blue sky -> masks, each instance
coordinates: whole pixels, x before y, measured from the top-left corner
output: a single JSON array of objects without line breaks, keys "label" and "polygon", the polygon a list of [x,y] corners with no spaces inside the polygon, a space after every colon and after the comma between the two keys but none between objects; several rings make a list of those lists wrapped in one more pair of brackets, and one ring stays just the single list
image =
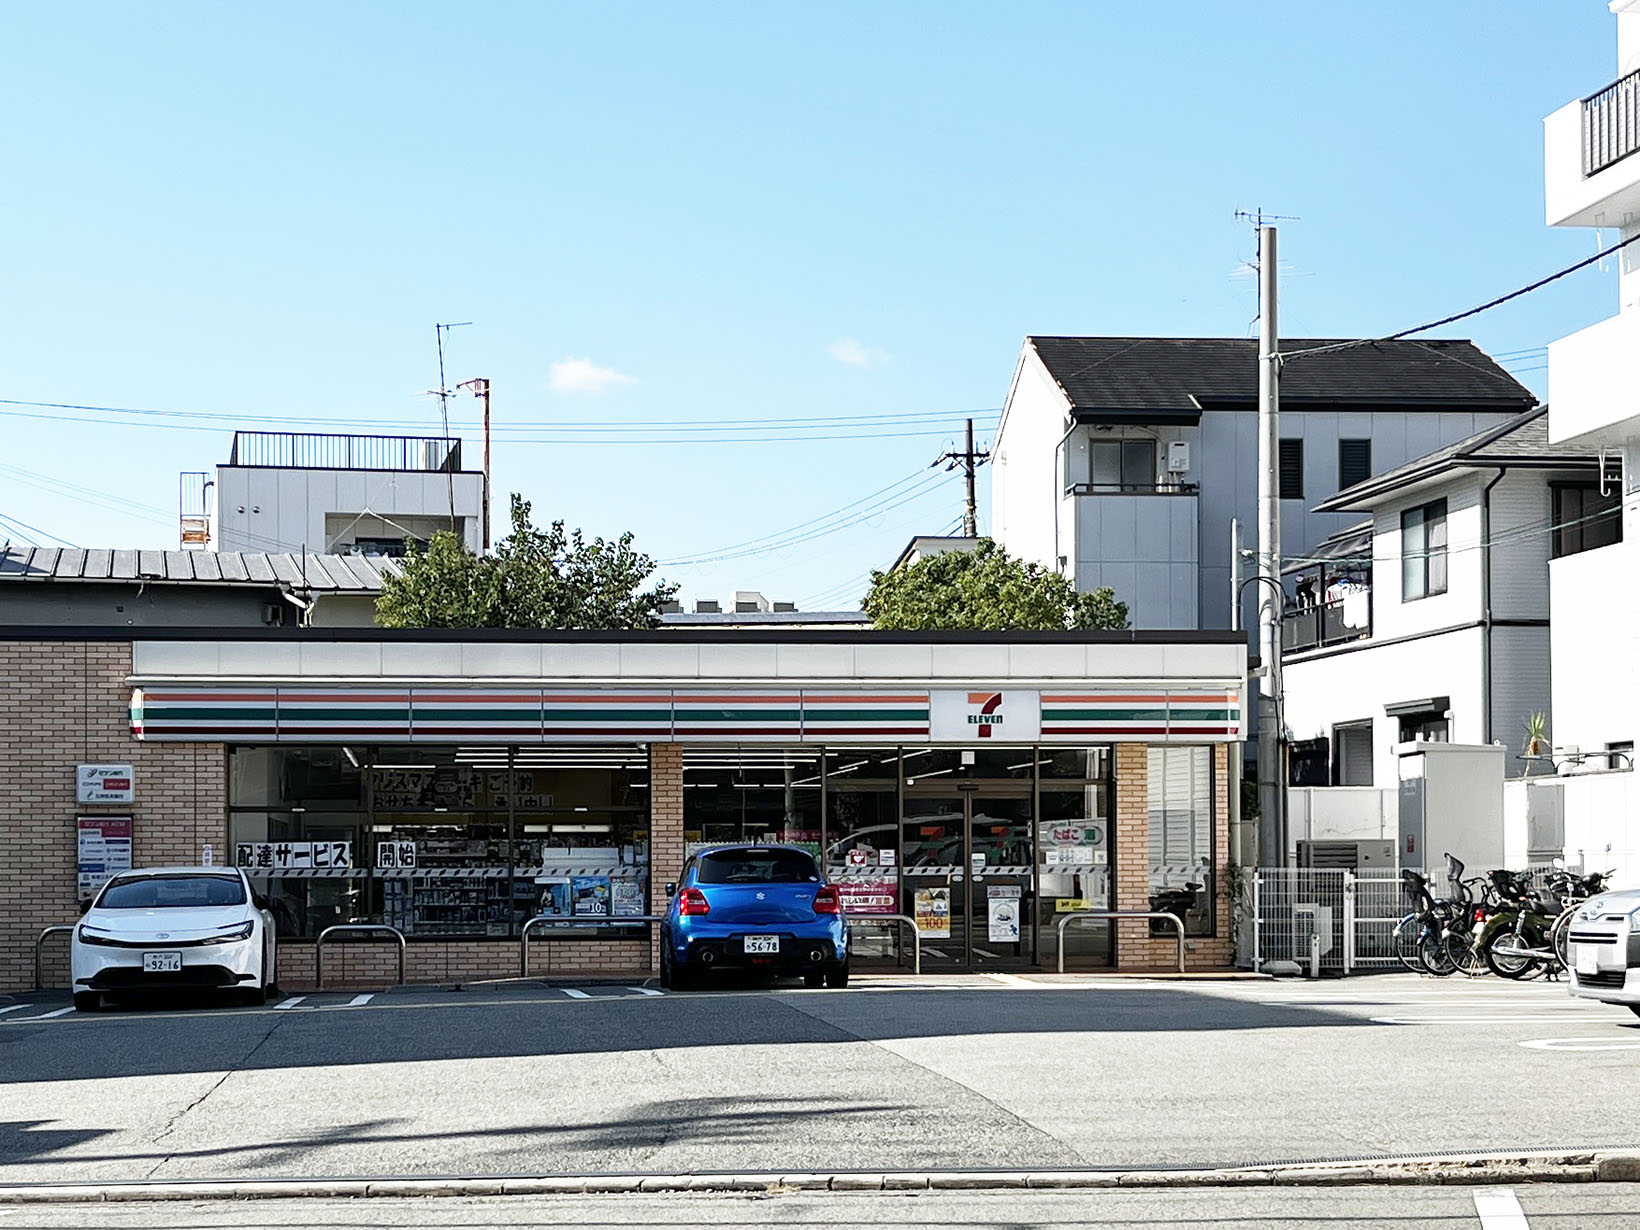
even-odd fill
[{"label": "blue sky", "polygon": [[[1614,22],[1602,0],[1121,5],[1117,3],[11,5],[1,81],[10,164],[0,239],[0,398],[188,412],[217,419],[41,411],[56,418],[5,417],[0,514],[77,545],[174,547],[177,474],[225,461],[232,429],[291,419],[363,422],[404,434],[438,429],[433,322],[475,321],[449,338],[449,378],[494,380],[497,515],[512,489],[593,534],[631,530],[658,560],[695,559],[799,525],[836,531],[739,559],[663,568],[693,598],[752,588],[811,607],[849,605],[913,533],[945,531],[960,512],[960,482],[924,469],[977,411],[986,439],[1027,333],[1246,335],[1253,315],[1252,239],[1233,211],[1257,206],[1303,219],[1283,224],[1283,330],[1292,336],[1382,334],[1470,306],[1593,252],[1594,233],[1543,226],[1541,117],[1615,76]],[[1540,346],[1615,310],[1615,273],[1590,269],[1462,328],[1543,393]]]}]

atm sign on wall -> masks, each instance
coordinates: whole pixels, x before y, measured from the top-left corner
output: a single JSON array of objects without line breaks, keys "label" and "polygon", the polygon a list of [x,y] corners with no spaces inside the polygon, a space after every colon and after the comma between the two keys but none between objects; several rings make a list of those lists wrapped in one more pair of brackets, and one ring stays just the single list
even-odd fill
[{"label": "atm sign on wall", "polygon": [[134,781],[133,766],[129,764],[79,764],[76,773],[76,790],[78,803],[130,803],[134,801]]}]

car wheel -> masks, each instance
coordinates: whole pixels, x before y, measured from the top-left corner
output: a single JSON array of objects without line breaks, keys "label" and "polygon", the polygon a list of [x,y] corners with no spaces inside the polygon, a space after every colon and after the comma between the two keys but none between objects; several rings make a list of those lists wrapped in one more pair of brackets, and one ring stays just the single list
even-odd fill
[{"label": "car wheel", "polygon": [[825,983],[826,979],[825,971],[816,970],[804,973],[803,978],[804,983],[807,987],[814,988],[822,987]]},{"label": "car wheel", "polygon": [[96,992],[75,992],[72,997],[74,1009],[79,1012],[95,1012],[101,1007],[102,996]]},{"label": "car wheel", "polygon": [[846,962],[841,965],[825,973],[825,982],[828,987],[835,988],[843,988],[849,986],[850,974],[849,966]]},{"label": "car wheel", "polygon": [[660,955],[660,963],[658,981],[660,988],[668,990],[673,988],[673,977],[671,961],[668,949],[663,945]]}]

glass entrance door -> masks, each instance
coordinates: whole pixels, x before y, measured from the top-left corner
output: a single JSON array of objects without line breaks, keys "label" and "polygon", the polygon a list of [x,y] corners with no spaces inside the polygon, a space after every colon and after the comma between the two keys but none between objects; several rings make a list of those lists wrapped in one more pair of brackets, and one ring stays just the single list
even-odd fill
[{"label": "glass entrance door", "polygon": [[915,918],[923,936],[923,966],[930,970],[1020,968],[1034,962],[1033,922],[1036,905],[1030,795],[1020,792],[994,796],[974,791],[941,795],[906,795],[902,820],[903,912]]}]

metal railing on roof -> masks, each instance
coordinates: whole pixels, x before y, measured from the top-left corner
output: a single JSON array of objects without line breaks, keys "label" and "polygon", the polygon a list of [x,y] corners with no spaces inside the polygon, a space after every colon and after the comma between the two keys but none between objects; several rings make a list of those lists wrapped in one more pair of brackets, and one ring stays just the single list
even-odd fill
[{"label": "metal railing on roof", "polygon": [[1640,149],[1640,69],[1605,87],[1583,101],[1583,170],[1586,177],[1597,173]]},{"label": "metal railing on roof", "polygon": [[429,472],[452,472],[461,470],[460,439],[443,437],[342,435],[338,434],[235,431],[229,466],[332,469],[391,470]]}]

